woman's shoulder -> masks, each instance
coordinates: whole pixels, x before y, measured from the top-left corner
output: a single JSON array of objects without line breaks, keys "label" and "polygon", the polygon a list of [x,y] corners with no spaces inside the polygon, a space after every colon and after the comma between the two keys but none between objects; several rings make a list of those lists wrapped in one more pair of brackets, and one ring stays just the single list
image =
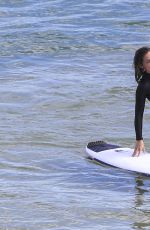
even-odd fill
[{"label": "woman's shoulder", "polygon": [[137,91],[148,92],[150,92],[150,77],[149,79],[144,77],[139,81],[137,88]]}]

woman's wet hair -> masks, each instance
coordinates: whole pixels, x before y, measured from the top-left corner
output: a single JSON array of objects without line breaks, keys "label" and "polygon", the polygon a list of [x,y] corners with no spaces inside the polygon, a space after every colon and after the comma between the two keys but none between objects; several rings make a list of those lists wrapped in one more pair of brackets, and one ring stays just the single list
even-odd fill
[{"label": "woman's wet hair", "polygon": [[134,59],[133,61],[135,73],[135,79],[138,83],[139,82],[144,72],[143,65],[143,59],[146,53],[147,54],[150,50],[150,48],[148,47],[142,47],[138,49],[135,53]]}]

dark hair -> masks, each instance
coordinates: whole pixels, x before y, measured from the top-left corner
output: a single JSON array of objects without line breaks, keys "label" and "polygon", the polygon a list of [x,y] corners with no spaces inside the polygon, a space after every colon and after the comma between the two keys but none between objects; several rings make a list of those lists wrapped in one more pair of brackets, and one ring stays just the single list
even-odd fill
[{"label": "dark hair", "polygon": [[139,82],[144,72],[143,65],[143,59],[146,53],[147,54],[150,50],[150,48],[148,47],[142,47],[138,49],[135,53],[133,64],[134,64],[135,75],[135,79],[138,83]]}]

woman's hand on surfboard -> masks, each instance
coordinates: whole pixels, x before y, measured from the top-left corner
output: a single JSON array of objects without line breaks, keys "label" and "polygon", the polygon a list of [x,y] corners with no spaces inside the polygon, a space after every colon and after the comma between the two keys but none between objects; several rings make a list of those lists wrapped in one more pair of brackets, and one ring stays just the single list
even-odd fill
[{"label": "woman's hand on surfboard", "polygon": [[136,142],[134,151],[132,155],[134,158],[136,156],[137,158],[140,154],[140,153],[145,151],[144,142],[143,140],[137,140]]}]

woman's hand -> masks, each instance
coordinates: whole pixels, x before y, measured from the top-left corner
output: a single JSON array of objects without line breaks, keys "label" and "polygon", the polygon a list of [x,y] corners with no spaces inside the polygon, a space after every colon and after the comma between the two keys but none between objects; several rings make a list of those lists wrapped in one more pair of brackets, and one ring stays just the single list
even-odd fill
[{"label": "woman's hand", "polygon": [[136,142],[134,151],[132,155],[133,157],[136,156],[138,157],[140,154],[140,153],[145,151],[144,142],[143,140],[137,140]]}]

